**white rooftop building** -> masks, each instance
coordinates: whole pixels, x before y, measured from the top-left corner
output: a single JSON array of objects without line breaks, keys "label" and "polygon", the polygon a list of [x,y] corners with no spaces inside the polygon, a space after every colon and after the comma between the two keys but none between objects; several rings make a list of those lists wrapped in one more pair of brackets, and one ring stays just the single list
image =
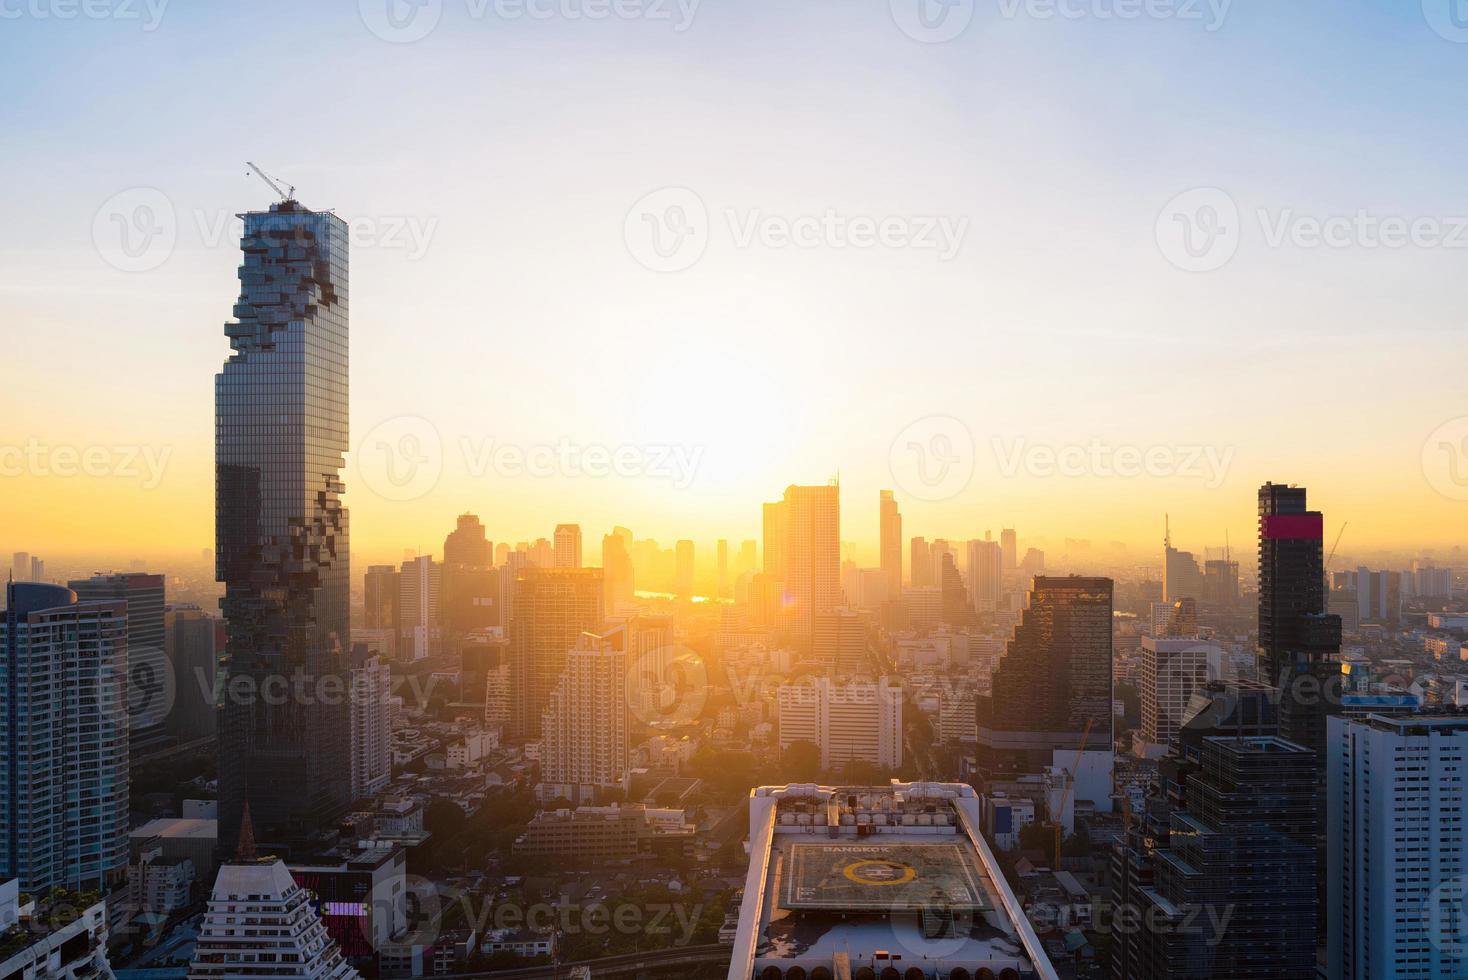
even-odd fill
[{"label": "white rooftop building", "polygon": [[951,980],[1054,978],[1058,977],[980,832],[981,804],[972,787],[960,784],[894,782],[885,787],[830,787],[811,784],[756,788],[750,797],[750,860],[728,976],[732,980]]},{"label": "white rooftop building", "polygon": [[245,859],[222,865],[215,882],[189,974],[189,980],[358,980],[360,974],[346,962],[311,903],[309,893],[297,885],[284,863],[277,858]]}]

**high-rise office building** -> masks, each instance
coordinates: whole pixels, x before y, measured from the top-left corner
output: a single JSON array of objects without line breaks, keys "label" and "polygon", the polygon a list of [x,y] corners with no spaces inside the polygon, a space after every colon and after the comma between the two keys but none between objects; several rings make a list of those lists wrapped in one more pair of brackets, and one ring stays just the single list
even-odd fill
[{"label": "high-rise office building", "polygon": [[542,716],[551,694],[565,668],[567,652],[576,645],[581,634],[600,630],[604,618],[602,568],[571,569],[525,568],[515,578],[513,612],[510,623],[512,677],[515,691],[511,737],[530,740],[539,738]]},{"label": "high-rise office building", "polygon": [[457,528],[446,537],[441,578],[441,601],[442,625],[446,648],[458,650],[465,635],[477,630],[502,625],[499,597],[499,576],[492,563],[493,548],[478,517],[470,513],[458,517]]},{"label": "high-rise office building", "polygon": [[82,601],[121,599],[127,602],[128,635],[126,671],[128,684],[128,725],[131,763],[136,766],[149,755],[169,746],[166,724],[173,700],[174,674],[166,655],[165,614],[165,581],[162,575],[133,573],[113,574],[98,573],[91,578],[71,581],[68,585]]},{"label": "high-rise office building", "polygon": [[[1309,750],[1271,735],[1248,735],[1205,734],[1185,741],[1185,755],[1164,761],[1164,772],[1171,780],[1160,799],[1172,802],[1163,814],[1135,821],[1113,851],[1112,901],[1126,928],[1114,930],[1111,976],[1117,980],[1152,980],[1163,977],[1185,980],[1311,980],[1315,977],[1316,891],[1314,760]],[[1250,699],[1230,703],[1223,721],[1230,726]],[[1159,823],[1154,837],[1148,824]]]},{"label": "high-rise office building", "polygon": [[903,582],[902,567],[902,519],[892,490],[880,490],[879,495],[879,533],[880,567],[887,581],[887,596],[893,599],[901,595]]},{"label": "high-rise office building", "polygon": [[27,581],[31,570],[31,556],[28,552],[18,551],[13,554],[11,578],[18,582]]},{"label": "high-rise office building", "polygon": [[1081,750],[1110,754],[1112,747],[1112,632],[1113,582],[1106,577],[1036,577],[1006,652],[993,674],[991,695],[977,697],[979,765],[987,771],[1038,772],[1053,764],[1057,751],[1073,756]]},{"label": "high-rise office building", "polygon": [[528,545],[527,553],[531,564],[535,567],[542,568],[548,568],[555,567],[555,556],[553,544],[545,538],[539,538]]},{"label": "high-rise office building", "polygon": [[182,743],[217,736],[218,675],[222,622],[196,605],[169,605],[165,613],[165,654],[173,672],[173,704],[167,720],[167,730]]},{"label": "high-rise office building", "polygon": [[554,568],[582,568],[582,533],[578,524],[560,524],[555,529],[553,537],[553,554]]},{"label": "high-rise office building", "polygon": [[[359,973],[349,965],[314,906],[314,896],[296,883],[285,863],[278,858],[258,858],[248,852],[221,866],[210,896],[188,974],[188,980],[259,980],[288,977],[298,980],[359,980]],[[404,899],[383,899],[373,895],[373,900],[400,901]],[[256,791],[250,793],[252,806]]]},{"label": "high-rise office building", "polygon": [[44,560],[36,556],[32,556],[30,562],[30,581],[37,582],[45,582],[45,564]]},{"label": "high-rise office building", "polygon": [[910,584],[914,589],[926,588],[936,584],[935,565],[931,546],[925,538],[913,537],[910,543]]},{"label": "high-rise office building", "polygon": [[18,878],[25,892],[42,895],[57,887],[106,892],[126,874],[129,819],[129,760],[127,703],[127,606],[122,600],[79,601],[76,592],[59,586],[10,583],[6,590],[6,608],[0,628],[5,660],[0,675],[0,708],[7,722],[0,726],[0,879]]},{"label": "high-rise office building", "polygon": [[[233,351],[216,378],[216,577],[223,582],[229,676],[250,678],[255,692],[300,675],[317,683],[345,684],[349,635],[349,539],[341,473],[348,448],[348,225],[335,214],[310,211],[288,199],[263,212],[245,213],[236,319],[224,327]],[[348,716],[342,700],[253,697],[226,698],[220,737],[220,841],[225,848],[233,845],[248,791],[254,823],[265,832],[310,830],[338,817],[350,802]]]},{"label": "high-rise office building", "polygon": [[1163,577],[1163,602],[1172,603],[1181,598],[1201,599],[1204,589],[1204,575],[1193,553],[1177,549],[1172,546],[1170,523],[1165,533]]},{"label": "high-rise office building", "polygon": [[1363,566],[1358,568],[1354,576],[1358,607],[1358,622],[1395,623],[1401,619],[1402,581],[1401,573],[1392,571],[1373,571]]},{"label": "high-rise office building", "polygon": [[775,581],[783,582],[787,571],[786,563],[787,557],[786,549],[788,510],[784,501],[763,503],[762,516],[763,546],[763,572]]},{"label": "high-rise office building", "polygon": [[399,571],[399,594],[396,618],[398,623],[397,658],[402,661],[417,661],[440,655],[442,651],[442,587],[443,567],[429,556],[421,556],[403,563]]},{"label": "high-rise office building", "polygon": [[[1315,750],[1323,764],[1326,714],[1332,709],[1331,698],[1320,693],[1333,678],[1339,681],[1340,617],[1326,612],[1327,606],[1323,568],[1323,515],[1308,509],[1306,489],[1268,483],[1259,489],[1259,575],[1258,624],[1260,677],[1281,690],[1280,707],[1281,736]],[[1300,684],[1301,678],[1309,678],[1309,685]]]},{"label": "high-rise office building", "polygon": [[716,544],[716,595],[721,598],[726,597],[730,590],[729,565],[729,548],[727,539],[719,539]]},{"label": "high-rise office building", "polygon": [[604,608],[607,615],[614,615],[621,606],[631,606],[635,598],[635,574],[631,554],[633,536],[629,528],[615,527],[610,535],[603,536],[602,549],[602,560],[604,592]]},{"label": "high-rise office building", "polygon": [[812,660],[832,675],[847,676],[867,672],[869,668],[867,631],[860,615],[849,609],[841,608],[815,616]]},{"label": "high-rise office building", "polygon": [[1465,777],[1468,767],[1468,715],[1409,715],[1395,717],[1372,715],[1360,719],[1330,718],[1327,763],[1327,976],[1344,980],[1396,980],[1468,976],[1468,845],[1464,837]]},{"label": "high-rise office building", "polygon": [[675,593],[680,598],[688,598],[692,596],[693,592],[695,569],[695,546],[692,540],[679,540],[675,546]]},{"label": "high-rise office building", "polygon": [[810,651],[813,639],[814,617],[818,614],[833,611],[842,605],[840,577],[840,514],[838,485],[792,486],[787,488],[780,504],[783,528],[783,578],[788,628],[798,648]]},{"label": "high-rise office building", "polygon": [[[364,624],[367,629],[390,632],[395,643],[398,630],[397,615],[400,588],[398,568],[390,565],[374,565],[367,569],[364,579]],[[390,656],[395,653],[395,648],[382,651]]]},{"label": "high-rise office building", "polygon": [[747,539],[741,542],[736,563],[736,575],[743,575],[754,571],[759,567],[757,556],[757,542],[751,539]]},{"label": "high-rise office building", "polygon": [[1203,587],[1201,600],[1216,610],[1230,610],[1238,606],[1241,597],[1239,573],[1239,563],[1228,559],[1214,559],[1205,561]]},{"label": "high-rise office building", "polygon": [[392,759],[389,702],[391,695],[391,669],[383,659],[359,644],[352,651],[349,684],[351,739],[351,792],[353,800],[368,798],[385,788],[391,776]]},{"label": "high-rise office building", "polygon": [[1003,567],[1005,571],[1013,570],[1018,567],[1019,557],[1018,553],[1017,536],[1015,529],[1006,528],[1001,530],[1000,539]]},{"label": "high-rise office building", "polygon": [[541,766],[542,782],[537,792],[542,799],[568,799],[578,803],[592,801],[603,791],[626,788],[629,737],[627,628],[622,627],[610,634],[583,633],[567,653],[565,667],[549,697],[542,717]]},{"label": "high-rise office building", "polygon": [[1002,548],[1000,543],[986,539],[969,541],[967,547],[967,582],[971,606],[975,612],[982,614],[993,614],[998,610],[1002,580]]},{"label": "high-rise office building", "polygon": [[1140,736],[1150,745],[1165,750],[1177,734],[1194,693],[1210,680],[1210,662],[1216,665],[1221,662],[1222,648],[1193,637],[1173,638],[1142,636],[1141,641],[1142,660],[1139,686],[1141,717]]}]

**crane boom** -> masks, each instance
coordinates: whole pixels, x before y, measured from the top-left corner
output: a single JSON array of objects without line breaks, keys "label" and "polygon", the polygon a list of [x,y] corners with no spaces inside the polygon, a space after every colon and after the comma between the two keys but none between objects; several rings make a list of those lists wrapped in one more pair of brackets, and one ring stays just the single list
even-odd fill
[{"label": "crane boom", "polygon": [[295,185],[288,185],[288,189],[283,190],[278,182],[270,177],[259,167],[255,163],[247,161],[247,166],[258,176],[285,202],[294,200]]}]

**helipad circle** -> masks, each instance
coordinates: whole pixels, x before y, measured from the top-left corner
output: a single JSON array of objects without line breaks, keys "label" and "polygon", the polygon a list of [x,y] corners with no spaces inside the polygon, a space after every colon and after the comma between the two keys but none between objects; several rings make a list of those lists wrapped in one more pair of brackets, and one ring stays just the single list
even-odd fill
[{"label": "helipad circle", "polygon": [[843,869],[843,875],[848,879],[858,884],[872,886],[887,886],[907,884],[916,878],[916,871],[911,866],[894,861],[878,859],[866,859],[851,863]]}]

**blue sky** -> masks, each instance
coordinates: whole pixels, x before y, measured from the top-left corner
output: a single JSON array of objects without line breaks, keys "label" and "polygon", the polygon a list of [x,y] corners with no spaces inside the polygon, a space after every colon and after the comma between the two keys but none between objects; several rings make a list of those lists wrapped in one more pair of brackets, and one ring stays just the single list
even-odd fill
[{"label": "blue sky", "polygon": [[[68,0],[0,0],[5,224],[0,227],[0,314],[8,337],[4,416],[25,420],[17,440],[166,444],[171,474],[158,488],[22,477],[0,517],[33,530],[32,550],[126,537],[111,521],[77,528],[74,507],[120,504],[160,543],[208,545],[213,373],[228,350],[221,331],[237,289],[227,215],[270,202],[246,158],[297,184],[302,201],[371,223],[352,269],[354,434],[409,415],[429,419],[446,446],[443,479],[413,502],[383,500],[348,476],[359,548],[433,547],[461,509],[497,514],[502,538],[541,536],[562,519],[670,538],[753,535],[760,500],[840,472],[851,497],[846,536],[871,538],[876,488],[894,484],[888,451],[903,426],[936,414],[961,419],[982,459],[973,482],[949,499],[904,503],[912,532],[961,537],[1015,522],[1044,535],[1150,542],[1164,508],[1212,544],[1226,526],[1247,537],[1254,486],[1266,477],[1316,485],[1328,511],[1360,521],[1365,542],[1431,544],[1464,527],[1462,506],[1423,477],[1423,440],[1463,414],[1462,247],[1270,246],[1268,222],[1356,215],[1446,221],[1468,212],[1461,191],[1468,48],[1431,29],[1437,3],[1232,2],[1214,31],[1206,3],[1155,0],[1174,16],[1118,19],[1116,0],[1073,0],[1074,18],[1046,17],[1044,0],[980,0],[968,29],[944,44],[906,36],[889,2],[701,2],[685,31],[659,18],[586,18],[502,16],[463,0],[444,0],[436,29],[415,43],[391,44],[369,31],[375,2],[169,2],[151,31],[147,6],[92,0],[103,17],[60,18]],[[567,436],[591,445],[696,444],[704,449],[699,480],[679,490],[660,480],[482,480],[451,457],[464,437],[535,445]],[[995,438],[1059,446],[1096,438],[1118,445],[1211,445],[1235,451],[1227,480],[1051,478],[996,473],[988,447]],[[924,250],[739,247],[735,223],[828,211],[850,216],[966,219],[961,253],[947,262]],[[689,270],[653,273],[629,256],[623,221],[641,197],[662,188],[690,188],[709,212],[709,249]],[[1237,254],[1212,272],[1183,272],[1160,249],[1154,224],[1176,194],[1198,187],[1222,190],[1241,213]],[[125,272],[97,244],[98,211],[140,187],[160,192],[171,208],[177,241],[157,267]]]}]

